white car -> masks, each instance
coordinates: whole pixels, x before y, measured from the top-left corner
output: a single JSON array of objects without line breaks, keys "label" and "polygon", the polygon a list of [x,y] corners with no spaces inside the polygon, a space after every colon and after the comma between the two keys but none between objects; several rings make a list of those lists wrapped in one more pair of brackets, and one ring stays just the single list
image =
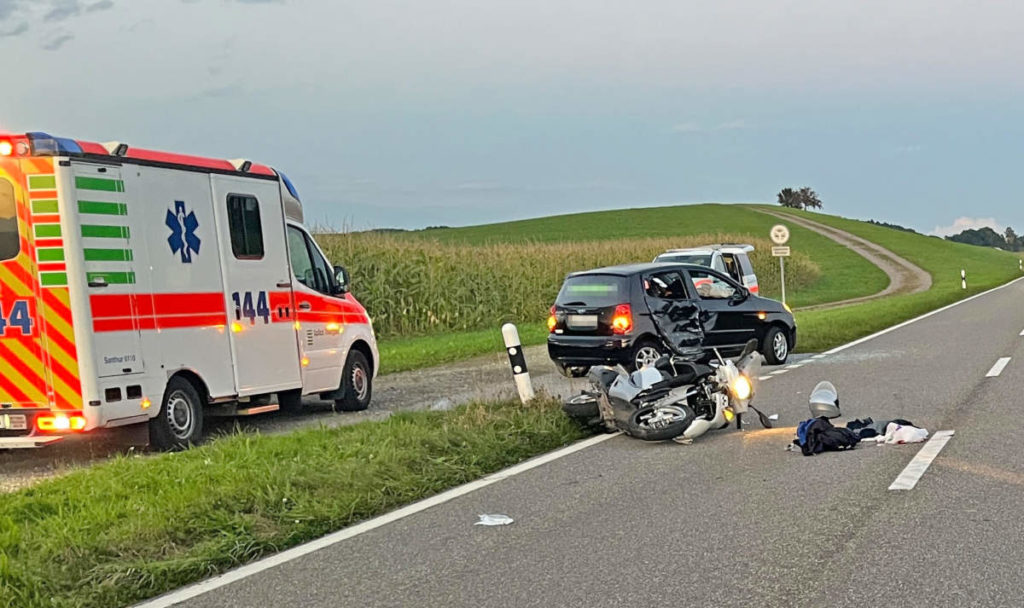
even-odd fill
[{"label": "white car", "polygon": [[747,254],[754,251],[754,246],[747,244],[714,244],[693,248],[669,250],[655,257],[654,262],[670,262],[696,264],[708,267],[728,275],[744,286],[753,294],[759,294],[758,281],[752,265]]}]

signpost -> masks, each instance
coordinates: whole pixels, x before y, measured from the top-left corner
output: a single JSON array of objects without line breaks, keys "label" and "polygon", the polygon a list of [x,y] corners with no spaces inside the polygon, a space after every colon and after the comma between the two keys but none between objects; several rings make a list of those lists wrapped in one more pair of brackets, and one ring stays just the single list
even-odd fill
[{"label": "signpost", "polygon": [[788,241],[790,236],[788,228],[784,225],[778,224],[773,226],[770,232],[771,241],[777,245],[772,248],[772,255],[779,258],[780,262],[780,274],[781,296],[783,304],[786,302],[785,289],[784,258],[790,256],[790,247],[784,246]]}]

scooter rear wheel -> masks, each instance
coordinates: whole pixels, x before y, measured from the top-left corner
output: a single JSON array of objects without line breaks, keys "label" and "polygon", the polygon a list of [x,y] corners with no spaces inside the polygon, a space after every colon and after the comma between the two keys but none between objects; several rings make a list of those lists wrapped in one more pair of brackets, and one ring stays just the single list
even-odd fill
[{"label": "scooter rear wheel", "polygon": [[630,418],[630,427],[626,432],[632,436],[647,441],[665,441],[679,436],[688,428],[695,418],[693,410],[688,405],[665,405],[661,406],[649,406],[638,409]]}]

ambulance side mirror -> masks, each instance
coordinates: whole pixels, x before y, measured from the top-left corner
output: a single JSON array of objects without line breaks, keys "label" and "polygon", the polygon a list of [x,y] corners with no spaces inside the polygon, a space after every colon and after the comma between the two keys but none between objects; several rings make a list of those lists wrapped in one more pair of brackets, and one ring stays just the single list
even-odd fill
[{"label": "ambulance side mirror", "polygon": [[350,280],[347,270],[343,267],[339,266],[334,267],[336,285],[335,283],[335,295],[342,295],[348,293]]}]

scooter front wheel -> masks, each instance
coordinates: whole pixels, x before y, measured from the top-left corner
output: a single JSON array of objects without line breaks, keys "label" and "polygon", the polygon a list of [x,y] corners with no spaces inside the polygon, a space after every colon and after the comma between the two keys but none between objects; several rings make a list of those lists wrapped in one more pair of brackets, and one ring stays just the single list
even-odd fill
[{"label": "scooter front wheel", "polygon": [[688,428],[695,418],[693,410],[688,405],[662,405],[642,407],[631,415],[629,428],[625,431],[632,436],[647,441],[665,441],[679,436]]}]

